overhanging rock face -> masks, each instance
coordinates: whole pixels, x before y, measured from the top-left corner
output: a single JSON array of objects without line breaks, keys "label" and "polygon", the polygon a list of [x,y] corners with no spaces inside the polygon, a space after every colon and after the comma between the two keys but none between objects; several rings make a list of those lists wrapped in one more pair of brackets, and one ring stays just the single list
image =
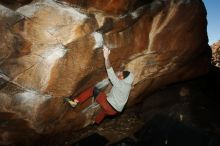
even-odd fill
[{"label": "overhanging rock face", "polygon": [[[124,68],[132,71],[135,76],[134,87],[129,98],[128,106],[144,100],[140,96],[151,92],[167,84],[192,78],[207,73],[210,60],[210,53],[206,30],[206,12],[202,1],[198,0],[193,1],[185,0],[178,1],[174,0],[166,1],[156,0],[144,2],[136,0],[136,1],[115,0],[104,3],[102,0],[83,1],[71,0],[61,0],[57,1],[49,0],[36,0],[29,4],[18,8],[14,11],[0,5],[1,40],[0,49],[0,71],[8,77],[1,80],[0,101],[0,109],[2,116],[0,118],[10,121],[14,119],[20,119],[25,123],[23,128],[31,131],[35,131],[36,134],[31,135],[27,133],[32,138],[41,133],[61,132],[72,128],[80,129],[91,123],[92,114],[93,110],[85,113],[81,112],[81,107],[76,110],[68,110],[63,102],[63,98],[72,95],[76,95],[85,89],[106,77],[102,52],[101,48],[103,44],[111,48],[111,58],[112,65],[116,71]],[[1,143],[6,144],[11,142],[19,143],[20,141],[16,138],[22,130],[19,131],[0,128],[1,132],[0,137]],[[14,127],[9,124],[8,127]]]}]

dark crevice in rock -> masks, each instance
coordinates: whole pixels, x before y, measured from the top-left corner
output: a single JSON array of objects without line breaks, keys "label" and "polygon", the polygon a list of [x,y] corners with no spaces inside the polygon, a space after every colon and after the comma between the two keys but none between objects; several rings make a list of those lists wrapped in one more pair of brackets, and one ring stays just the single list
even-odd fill
[{"label": "dark crevice in rock", "polygon": [[1,0],[0,3],[1,4],[9,8],[14,10],[22,6],[32,2],[34,0]]}]

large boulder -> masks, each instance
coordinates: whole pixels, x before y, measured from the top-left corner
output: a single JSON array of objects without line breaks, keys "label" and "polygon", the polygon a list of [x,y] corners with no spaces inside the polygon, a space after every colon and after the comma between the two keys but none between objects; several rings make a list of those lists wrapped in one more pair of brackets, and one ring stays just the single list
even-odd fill
[{"label": "large boulder", "polygon": [[[101,48],[104,44],[112,50],[110,58],[112,65],[116,71],[122,69],[127,69],[133,72],[135,78],[132,91],[127,106],[130,106],[143,100],[143,96],[171,83],[193,78],[204,74],[208,72],[210,61],[210,50],[207,37],[206,28],[207,25],[205,8],[201,0],[192,1],[184,0],[179,1],[173,0],[168,1],[158,0],[143,2],[138,0],[134,1],[116,0],[107,2],[107,4],[100,0],[86,1],[81,2],[76,0],[61,0],[57,1],[49,0],[36,0],[29,4],[18,8],[15,12],[1,5],[0,6],[1,39],[0,50],[0,71],[2,76],[0,94],[0,118],[9,122],[6,126],[8,129],[0,124],[0,128],[1,132],[0,137],[2,144],[21,143],[23,138],[19,134],[25,130],[27,131],[23,136],[31,137],[24,143],[32,142],[41,134],[45,134],[56,133],[68,130],[80,129],[90,124],[94,114],[92,114],[100,108],[83,110],[83,108],[92,102],[91,100],[75,110],[69,109],[63,102],[63,98],[72,95],[76,95],[106,77],[103,57]],[[20,129],[16,129],[15,124],[22,125]],[[20,123],[13,122],[9,123],[16,119],[20,119]]]}]

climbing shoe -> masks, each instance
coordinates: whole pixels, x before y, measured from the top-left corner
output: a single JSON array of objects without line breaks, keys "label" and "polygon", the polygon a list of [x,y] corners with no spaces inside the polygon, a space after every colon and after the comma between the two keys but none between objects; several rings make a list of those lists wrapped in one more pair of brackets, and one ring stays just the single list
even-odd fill
[{"label": "climbing shoe", "polygon": [[64,98],[64,101],[68,103],[74,108],[76,107],[77,104],[78,103],[68,98]]}]

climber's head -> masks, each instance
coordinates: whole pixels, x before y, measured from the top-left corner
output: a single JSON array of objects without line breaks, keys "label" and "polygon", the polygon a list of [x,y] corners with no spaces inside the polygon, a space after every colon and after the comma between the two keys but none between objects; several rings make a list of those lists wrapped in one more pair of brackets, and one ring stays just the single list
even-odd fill
[{"label": "climber's head", "polygon": [[124,78],[123,71],[118,71],[117,73],[117,77],[121,80],[125,79]]},{"label": "climber's head", "polygon": [[132,83],[134,78],[133,74],[129,71],[120,71],[116,73],[118,74],[117,75],[120,80],[124,80],[126,82],[130,84]]}]

